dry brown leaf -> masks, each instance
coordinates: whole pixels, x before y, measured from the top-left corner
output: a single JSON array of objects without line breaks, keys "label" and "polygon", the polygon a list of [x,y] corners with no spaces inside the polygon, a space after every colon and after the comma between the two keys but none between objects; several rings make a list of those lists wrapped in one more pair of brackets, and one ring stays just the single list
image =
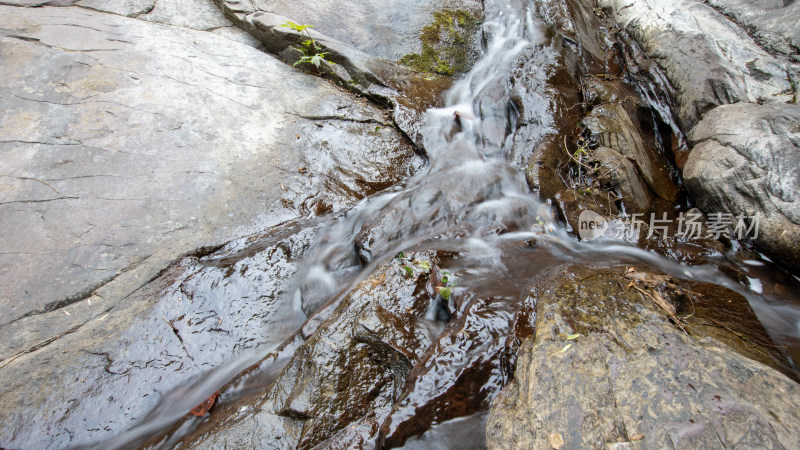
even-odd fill
[{"label": "dry brown leaf", "polygon": [[551,448],[557,450],[561,449],[564,445],[565,444],[562,435],[558,433],[551,433],[549,436],[549,443]]},{"label": "dry brown leaf", "polygon": [[193,416],[201,417],[207,414],[214,405],[220,395],[220,391],[215,391],[210,397],[192,409],[190,412]]}]

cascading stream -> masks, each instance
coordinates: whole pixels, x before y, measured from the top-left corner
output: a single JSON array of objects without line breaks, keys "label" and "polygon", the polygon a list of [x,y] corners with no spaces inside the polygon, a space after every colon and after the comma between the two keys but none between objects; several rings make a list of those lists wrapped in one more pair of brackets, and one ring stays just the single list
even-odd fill
[{"label": "cascading stream", "polygon": [[[495,260],[495,270],[501,267],[493,237],[507,232],[554,233],[567,240],[566,232],[555,223],[549,207],[531,194],[523,174],[508,162],[510,143],[508,139],[516,128],[516,115],[508,99],[507,82],[516,59],[525,48],[539,40],[541,31],[533,21],[518,17],[511,6],[505,6],[493,17],[488,17],[484,25],[484,35],[489,36],[484,55],[471,71],[448,91],[444,107],[428,110],[424,131],[424,144],[430,163],[402,186],[390,192],[366,199],[325,233],[298,273],[296,288],[303,294],[296,296],[295,307],[301,300],[305,313],[313,312],[339,290],[349,274],[362,270],[361,263],[379,262],[401,251],[415,248],[425,241],[439,237],[458,237],[469,258]],[[358,259],[351,249],[355,247],[358,251]]]},{"label": "cascading stream", "polygon": [[[424,144],[429,163],[409,180],[385,192],[368,198],[347,213],[335,218],[319,233],[315,244],[307,253],[281,303],[289,312],[283,322],[284,332],[276,334],[288,338],[315,312],[354,288],[372,270],[401,251],[444,250],[458,254],[458,262],[450,262],[462,283],[484,294],[513,300],[513,292],[523,293],[529,276],[541,271],[554,262],[603,262],[607,264],[644,264],[683,279],[711,282],[731,288],[746,296],[761,318],[782,321],[787,329],[800,323],[800,312],[792,306],[771,307],[774,302],[751,291],[710,266],[691,267],[673,262],[652,252],[619,243],[579,242],[554,219],[551,207],[530,190],[523,173],[515,167],[511,147],[519,113],[510,98],[508,81],[523,51],[544,42],[542,26],[534,20],[532,12],[519,2],[498,2],[487,0],[484,5],[487,15],[483,28],[486,45],[482,56],[473,69],[448,91],[444,107],[428,110],[424,132]],[[171,392],[166,398],[182,400],[179,406],[156,411],[139,426],[115,440],[115,446],[123,446],[178,420],[198,399]],[[240,357],[222,370],[216,370],[192,388],[198,392],[212,391],[281,343],[272,343]],[[535,243],[537,252],[522,251]],[[525,267],[516,267],[521,260]]]}]

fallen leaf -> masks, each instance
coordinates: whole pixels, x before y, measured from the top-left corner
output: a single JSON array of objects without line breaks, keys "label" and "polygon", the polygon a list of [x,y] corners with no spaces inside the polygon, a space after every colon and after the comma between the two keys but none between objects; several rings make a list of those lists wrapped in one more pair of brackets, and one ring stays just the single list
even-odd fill
[{"label": "fallen leaf", "polygon": [[574,334],[567,336],[567,339],[570,340],[574,340],[582,336],[580,335],[582,334],[577,333],[579,334]]},{"label": "fallen leaf", "polygon": [[681,323],[680,319],[678,319],[676,315],[676,311],[675,307],[661,296],[658,292],[654,291],[652,294],[639,288],[639,287],[634,286],[634,289],[642,294],[646,297],[650,299],[665,312],[666,312],[679,328],[688,334],[688,333]]},{"label": "fallen leaf", "polygon": [[565,352],[571,348],[572,346],[572,344],[567,344],[560,350],[558,354],[561,354]]},{"label": "fallen leaf", "polygon": [[631,441],[638,441],[644,439],[644,436],[640,434],[638,435],[633,435],[635,436],[631,437]]},{"label": "fallen leaf", "polygon": [[548,440],[551,448],[557,450],[563,447],[564,445],[564,441],[562,435],[558,433],[551,433]]},{"label": "fallen leaf", "polygon": [[207,414],[214,405],[220,395],[220,391],[215,391],[210,397],[192,409],[190,413],[198,417],[201,417]]},{"label": "fallen leaf", "polygon": [[384,271],[384,273],[369,280],[369,282],[371,285],[370,291],[371,291],[376,287],[384,283],[387,277],[387,275]]}]

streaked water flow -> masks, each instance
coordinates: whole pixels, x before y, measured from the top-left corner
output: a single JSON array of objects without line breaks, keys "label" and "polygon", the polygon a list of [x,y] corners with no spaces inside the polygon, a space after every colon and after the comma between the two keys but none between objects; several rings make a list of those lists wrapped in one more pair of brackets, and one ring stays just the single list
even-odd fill
[{"label": "streaked water flow", "polygon": [[[765,322],[774,324],[788,336],[796,337],[800,330],[800,314],[794,305],[773,306],[775,302],[732,280],[712,266],[688,267],[642,249],[616,243],[583,243],[572,237],[553,217],[551,207],[530,191],[523,173],[512,164],[510,148],[518,114],[508,92],[508,81],[517,60],[526,48],[543,44],[543,32],[530,11],[517,5],[487,0],[486,11],[497,10],[484,24],[485,46],[482,56],[470,73],[455,83],[446,95],[445,106],[427,111],[423,142],[429,163],[410,179],[386,192],[367,198],[347,213],[331,219],[302,263],[282,303],[291,312],[285,317],[283,339],[302,326],[308,316],[349,290],[376,267],[399,252],[420,249],[443,249],[460,255],[455,268],[465,282],[479,290],[483,284],[489,295],[504,296],[525,288],[527,281],[518,277],[538,272],[536,267],[513,267],[516,249],[525,248],[534,240],[540,256],[531,257],[529,250],[523,264],[530,266],[560,261],[644,264],[684,279],[713,282],[744,294]],[[181,392],[167,394],[163,407],[156,411],[138,427],[114,442],[120,446],[152,433],[164,424],[177,421],[198,399]],[[280,344],[278,339],[211,373],[190,388],[198,392],[212,391]],[[177,406],[172,401],[182,399]]]}]

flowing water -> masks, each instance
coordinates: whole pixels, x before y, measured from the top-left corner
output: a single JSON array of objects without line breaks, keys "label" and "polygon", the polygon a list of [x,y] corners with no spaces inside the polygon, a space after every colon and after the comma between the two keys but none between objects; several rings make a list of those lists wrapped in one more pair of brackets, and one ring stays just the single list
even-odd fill
[{"label": "flowing water", "polygon": [[[518,2],[485,2],[484,53],[471,72],[455,83],[446,96],[444,107],[428,111],[423,137],[429,163],[404,183],[367,199],[346,213],[314,222],[316,238],[278,303],[280,315],[266,344],[209,373],[195,383],[168,394],[160,406],[138,426],[100,447],[126,447],[158,432],[175,422],[206,396],[202,394],[218,389],[235,375],[258,360],[303,326],[307,318],[348,292],[378,266],[400,252],[419,250],[444,250],[456,256],[445,264],[458,277],[459,283],[482,295],[506,301],[501,317],[506,317],[524,295],[530,278],[561,262],[583,263],[599,267],[617,264],[646,265],[683,279],[713,282],[744,294],[777,341],[796,346],[800,316],[798,305],[764,291],[764,285],[775,285],[767,262],[753,260],[744,262],[721,255],[715,265],[689,267],[636,247],[619,243],[579,242],[553,216],[551,206],[532,193],[511,152],[519,113],[512,101],[508,82],[521,54],[543,45],[543,30],[528,9]],[[450,439],[458,433],[459,421],[482,423],[483,417],[480,413],[465,419],[457,419],[426,434],[428,440],[411,439],[409,445],[435,446],[433,441]],[[265,366],[264,373],[236,385],[240,396],[259,387],[263,389],[281,368],[285,358]],[[720,265],[730,265],[749,274],[750,286],[735,281],[719,270]],[[158,445],[165,446],[195,425],[185,423]],[[798,281],[788,276],[788,285]]]}]

